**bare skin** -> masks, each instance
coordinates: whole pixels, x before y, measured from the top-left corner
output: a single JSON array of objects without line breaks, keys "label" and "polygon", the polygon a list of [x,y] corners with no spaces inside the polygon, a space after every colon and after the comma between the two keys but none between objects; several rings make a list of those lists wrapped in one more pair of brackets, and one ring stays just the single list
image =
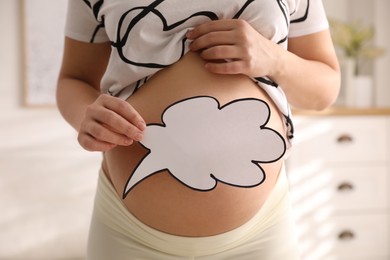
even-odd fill
[{"label": "bare skin", "polygon": [[[126,102],[99,92],[100,80],[106,68],[110,51],[109,44],[88,44],[66,38],[64,58],[58,84],[57,97],[59,109],[65,118],[79,133],[78,138],[80,145],[87,150],[104,152],[104,161],[103,166],[120,196],[126,181],[134,167],[144,155],[145,151],[138,143],[143,137],[146,123],[159,121],[163,108],[176,100],[193,95],[206,94],[214,96],[223,103],[241,97],[259,97],[270,105],[272,117],[269,123],[276,130],[283,134],[282,121],[272,101],[248,77],[268,76],[282,87],[291,105],[303,109],[324,109],[333,103],[339,90],[339,68],[328,30],[306,36],[289,39],[288,51],[264,38],[247,23],[240,20],[222,20],[204,23],[188,33],[187,37],[192,40],[191,52],[176,64],[159,72],[150,80],[148,88],[142,88]],[[276,181],[282,162],[264,165],[269,174],[266,182],[256,188],[243,190],[220,184],[213,192],[199,194],[181,185],[168,174],[164,173],[149,178],[133,190],[124,201],[129,210],[143,222],[155,228],[169,233],[187,236],[201,236],[221,233],[243,224],[257,212],[266,199]],[[203,82],[204,89],[194,86],[183,92],[183,84],[172,84],[177,81],[177,76],[196,70],[195,77]],[[144,100],[155,99],[154,105],[146,107]],[[220,221],[221,211],[226,216],[225,221]],[[173,88],[163,91],[161,85]],[[227,59],[231,62],[219,62]],[[171,75],[175,75],[174,82]]]},{"label": "bare skin", "polygon": [[[130,212],[144,223],[156,229],[173,234],[187,236],[206,236],[221,233],[235,228],[247,222],[259,209],[266,199],[276,181],[283,161],[279,160],[273,163],[261,164],[266,173],[266,180],[260,185],[254,188],[247,188],[235,187],[222,183],[218,183],[216,188],[207,192],[196,191],[180,183],[166,171],[150,176],[135,187],[125,198],[124,202]],[[189,97],[200,96],[211,96],[217,99],[221,105],[240,98],[256,98],[267,102],[271,111],[271,118],[266,125],[284,135],[283,121],[276,107],[266,93],[247,77],[240,74],[232,75],[221,75],[210,72],[204,69],[204,61],[195,53],[189,52],[181,60],[169,68],[157,73],[141,88],[127,100],[140,114],[147,124],[161,124],[162,113],[167,106]],[[105,169],[119,195],[123,194],[125,185],[130,175],[148,151],[135,141],[134,145],[117,147],[105,152]]]}]

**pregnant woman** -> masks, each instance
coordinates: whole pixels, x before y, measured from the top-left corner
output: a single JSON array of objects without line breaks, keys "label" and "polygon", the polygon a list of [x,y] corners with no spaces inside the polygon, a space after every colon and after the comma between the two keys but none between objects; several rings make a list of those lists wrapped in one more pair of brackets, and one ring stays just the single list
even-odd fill
[{"label": "pregnant woman", "polygon": [[95,260],[105,259],[232,259],[293,260],[299,258],[290,209],[284,159],[290,150],[294,127],[288,104],[304,109],[323,109],[331,105],[337,96],[339,85],[339,70],[321,0],[226,0],[222,1],[202,0],[190,1],[180,0],[69,0],[63,63],[58,81],[57,96],[58,106],[63,116],[78,132],[78,141],[85,150],[104,152],[89,235],[87,258]]}]

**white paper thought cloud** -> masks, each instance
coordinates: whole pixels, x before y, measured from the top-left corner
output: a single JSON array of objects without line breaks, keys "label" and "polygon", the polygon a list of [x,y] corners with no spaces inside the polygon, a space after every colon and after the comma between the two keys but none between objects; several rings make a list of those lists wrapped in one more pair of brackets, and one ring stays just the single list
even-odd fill
[{"label": "white paper thought cloud", "polygon": [[155,124],[148,125],[145,134],[142,145],[149,149],[149,153],[143,158],[130,177],[125,188],[123,198],[127,196],[131,189],[148,177],[167,169],[172,176],[185,185],[193,189],[201,191],[210,191],[220,182],[234,186],[245,187],[253,187],[262,183],[266,177],[259,163],[268,163],[277,161],[283,156],[286,150],[286,145],[284,139],[278,132],[265,126],[269,120],[270,112],[268,105],[262,100],[251,98],[235,100],[221,107],[215,98],[202,96],[182,100],[166,108],[162,116],[163,125]]}]

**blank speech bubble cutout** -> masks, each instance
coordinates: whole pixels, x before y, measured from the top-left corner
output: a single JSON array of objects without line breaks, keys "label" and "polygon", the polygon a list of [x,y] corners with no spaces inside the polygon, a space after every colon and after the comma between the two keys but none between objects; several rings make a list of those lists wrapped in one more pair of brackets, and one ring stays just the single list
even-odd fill
[{"label": "blank speech bubble cutout", "polygon": [[265,173],[259,163],[270,163],[279,160],[284,154],[286,150],[286,144],[283,137],[276,131],[266,126],[270,116],[270,109],[266,102],[259,99],[249,98],[235,100],[222,106],[214,97],[202,96],[194,97],[179,101],[166,108],[162,115],[162,124],[149,124],[146,129],[144,138],[141,143],[149,151],[135,169],[128,180],[124,191],[123,198],[138,184],[150,176],[166,170],[181,183],[193,189],[200,191],[209,191],[215,188],[218,182],[239,187],[253,187],[261,184],[265,179]]}]

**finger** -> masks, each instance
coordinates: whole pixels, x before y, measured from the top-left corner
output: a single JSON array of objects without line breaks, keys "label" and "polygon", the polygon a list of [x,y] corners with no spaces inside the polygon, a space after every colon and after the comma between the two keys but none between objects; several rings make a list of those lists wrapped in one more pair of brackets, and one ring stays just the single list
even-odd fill
[{"label": "finger", "polygon": [[241,73],[245,74],[245,63],[242,61],[233,61],[229,62],[217,63],[210,62],[205,64],[205,67],[208,71],[219,74],[241,74]]},{"label": "finger", "polygon": [[105,108],[100,108],[99,112],[95,115],[100,115],[94,119],[105,126],[104,127],[111,131],[137,141],[141,141],[143,137],[143,130],[141,130],[125,119],[125,118],[113,111]]},{"label": "finger", "polygon": [[80,134],[78,138],[78,141],[81,146],[85,149],[89,151],[100,151],[104,152],[109,150],[115,147],[116,145],[114,144],[98,140],[91,136],[87,134]]},{"label": "finger", "polygon": [[97,122],[91,122],[85,129],[86,133],[95,139],[100,141],[117,145],[121,145],[126,146],[130,145],[133,143],[133,139],[129,138],[128,136],[122,135],[110,130],[106,125],[103,125]]},{"label": "finger", "polygon": [[236,46],[232,45],[224,45],[222,46],[217,46],[206,49],[201,52],[200,55],[204,60],[222,60],[227,61],[236,60],[240,59],[240,48]]},{"label": "finger", "polygon": [[115,112],[121,116],[126,120],[136,127],[141,131],[144,131],[146,127],[146,123],[145,122],[141,116],[130,104],[125,101],[118,98],[112,97],[108,101],[103,104],[106,108]]},{"label": "finger", "polygon": [[235,37],[233,37],[231,32],[227,31],[214,31],[203,35],[198,38],[197,38],[190,44],[190,48],[192,51],[196,51],[220,45],[231,45],[235,44]]},{"label": "finger", "polygon": [[143,139],[144,135],[144,133],[139,130],[140,129],[131,124],[128,124],[128,125],[124,131],[118,133],[116,129],[112,128],[114,127],[107,125],[105,125],[103,126],[110,130],[126,137],[132,140],[136,141],[140,141]]}]

